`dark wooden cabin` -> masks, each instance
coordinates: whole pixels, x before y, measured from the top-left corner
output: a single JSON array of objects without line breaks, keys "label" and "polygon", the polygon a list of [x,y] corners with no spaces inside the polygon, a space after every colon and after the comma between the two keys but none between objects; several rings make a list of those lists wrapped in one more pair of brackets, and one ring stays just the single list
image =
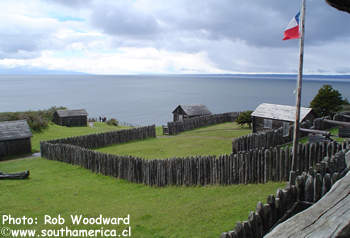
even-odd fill
[{"label": "dark wooden cabin", "polygon": [[53,118],[53,122],[59,125],[63,126],[74,127],[83,126],[87,126],[87,118],[88,114],[85,109],[77,109],[75,110],[58,110],[54,113]]},{"label": "dark wooden cabin", "polygon": [[31,153],[31,140],[32,134],[26,120],[19,120],[15,121],[8,121],[0,122],[0,158],[6,156],[14,155]]},{"label": "dark wooden cabin", "polygon": [[[284,133],[286,136],[288,135],[290,126],[294,124],[296,110],[295,106],[282,105],[263,103],[258,106],[251,116],[252,116],[253,132],[257,132],[266,130],[277,129],[283,127]],[[312,121],[314,118],[311,108],[301,107],[300,114],[300,122],[308,120]]]},{"label": "dark wooden cabin", "polygon": [[171,113],[173,113],[173,118],[174,122],[178,121],[182,121],[185,119],[187,119],[195,117],[203,116],[212,114],[205,105],[199,104],[197,105],[181,105],[177,106],[175,110]]}]

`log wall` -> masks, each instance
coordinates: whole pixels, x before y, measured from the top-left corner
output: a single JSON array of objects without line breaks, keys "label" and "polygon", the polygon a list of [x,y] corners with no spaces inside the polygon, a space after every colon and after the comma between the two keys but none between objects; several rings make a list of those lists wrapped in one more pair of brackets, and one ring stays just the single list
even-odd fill
[{"label": "log wall", "polygon": [[[220,238],[261,238],[276,226],[295,214],[309,207],[321,199],[331,188],[334,183],[348,173],[349,169],[345,161],[345,151],[340,151],[330,158],[327,157],[314,167],[298,176],[294,177],[293,181],[287,185],[285,189],[278,189],[275,195],[268,196],[266,205],[258,201],[255,212],[250,213],[247,221],[237,223],[235,227],[232,231],[222,233]],[[285,237],[289,237],[286,233]]]},{"label": "log wall", "polygon": [[[225,185],[232,184],[264,183],[270,181],[287,181],[291,166],[291,153],[290,148],[274,148],[241,152],[236,154],[216,156],[202,156],[183,158],[159,159],[148,160],[131,156],[123,156],[106,154],[90,150],[87,148],[93,148],[101,144],[94,141],[94,137],[84,136],[45,142],[41,142],[41,150],[42,156],[48,159],[60,161],[80,166],[91,170],[94,172],[127,180],[131,182],[140,183],[151,186],[191,186],[217,184]],[[300,145],[299,150],[301,156],[296,163],[298,171],[305,171],[311,166],[324,166],[323,164],[317,165],[323,157],[328,156],[330,159],[336,152],[348,147],[348,143],[324,143]],[[131,138],[142,138],[146,134],[137,135],[135,129],[129,130],[115,134],[119,142],[127,142],[121,135],[135,135]],[[139,128],[139,132],[147,131],[153,127]],[[331,158],[329,162],[332,167],[335,163]],[[115,141],[109,136],[107,142]],[[102,135],[101,141],[105,140]],[[89,140],[84,141],[84,138]]]},{"label": "log wall", "polygon": [[31,153],[31,138],[24,138],[26,139],[21,139],[4,141],[0,141],[0,160],[2,160],[2,157],[14,155],[27,154]]},{"label": "log wall", "polygon": [[226,122],[232,122],[236,120],[239,115],[239,112],[230,112],[228,113],[216,114],[204,116],[196,117],[175,122],[169,122],[167,123],[168,131],[169,135],[175,135],[181,132],[191,130],[202,127],[207,126],[218,124]]},{"label": "log wall", "polygon": [[[232,146],[232,152],[235,153],[242,151],[245,151],[255,149],[269,148],[286,144],[292,142],[293,138],[293,132],[294,128],[292,125],[289,129],[289,134],[286,136],[283,135],[283,128],[253,133],[233,139]],[[327,117],[324,118],[317,118],[313,120],[313,125],[307,122],[303,122],[301,125],[302,128],[311,128],[315,130],[326,130],[335,126],[323,120],[329,118]],[[300,132],[300,137],[303,137],[309,134],[305,132]]]},{"label": "log wall", "polygon": [[71,137],[60,139],[48,141],[48,143],[53,144],[65,144],[74,145],[85,148],[89,148],[89,149],[102,147],[110,145],[123,143],[135,140],[142,140],[147,138],[156,137],[155,125],[150,126],[141,127],[124,130],[113,131],[102,133],[92,134],[81,136]]}]

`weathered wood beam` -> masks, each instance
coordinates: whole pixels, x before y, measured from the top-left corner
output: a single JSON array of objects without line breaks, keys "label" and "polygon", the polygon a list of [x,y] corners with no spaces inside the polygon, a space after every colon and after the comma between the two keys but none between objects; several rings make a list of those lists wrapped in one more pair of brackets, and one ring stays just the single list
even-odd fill
[{"label": "weathered wood beam", "polygon": [[0,171],[0,179],[25,179],[29,177],[30,172],[28,171],[16,173],[5,174]]},{"label": "weathered wood beam", "polygon": [[326,136],[330,136],[331,133],[327,131],[317,130],[302,128],[300,128],[300,131],[308,133],[320,134]]},{"label": "weathered wood beam", "polygon": [[346,176],[335,183],[330,191],[320,200],[308,209],[296,215],[278,226],[265,236],[265,238],[290,237],[306,237],[310,238],[323,237],[350,237],[350,172],[348,172]]},{"label": "weathered wood beam", "polygon": [[349,127],[350,127],[350,122],[334,121],[336,120],[323,119],[323,121],[329,123],[342,126]]}]

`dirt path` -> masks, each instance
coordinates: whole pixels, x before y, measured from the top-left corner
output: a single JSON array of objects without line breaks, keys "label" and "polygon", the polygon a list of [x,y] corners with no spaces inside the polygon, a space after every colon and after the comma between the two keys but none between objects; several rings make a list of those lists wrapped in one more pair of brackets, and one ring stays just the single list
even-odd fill
[{"label": "dirt path", "polygon": [[[185,135],[187,136],[183,135],[176,135],[179,137],[194,138],[208,138],[212,139],[225,140],[232,140],[232,138],[228,138],[215,136],[201,136],[197,135],[199,136],[193,135],[189,136]],[[174,136],[165,135],[163,136],[157,136],[157,138],[174,138]]]},{"label": "dirt path", "polygon": [[6,160],[0,160],[0,163],[14,160],[18,161],[19,160],[23,160],[36,158],[41,157],[41,156],[40,152],[36,153],[33,153],[35,154],[25,156],[20,158],[13,158]]}]

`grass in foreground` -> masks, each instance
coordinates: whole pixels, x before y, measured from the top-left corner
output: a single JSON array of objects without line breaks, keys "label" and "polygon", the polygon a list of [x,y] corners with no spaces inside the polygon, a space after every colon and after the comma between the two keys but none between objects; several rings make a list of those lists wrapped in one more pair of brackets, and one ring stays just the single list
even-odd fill
[{"label": "grass in foreground", "polygon": [[70,137],[83,135],[95,133],[100,133],[108,131],[118,130],[130,128],[131,127],[119,126],[118,127],[105,124],[107,123],[95,122],[93,127],[70,127],[60,126],[53,123],[50,123],[48,128],[44,130],[41,132],[34,132],[31,140],[32,146],[32,151],[37,153],[40,149],[40,141],[50,140],[54,139]]},{"label": "grass in foreground", "polygon": [[[215,186],[197,187],[175,187],[157,188],[149,187],[139,184],[134,184],[110,177],[95,174],[85,169],[59,162],[46,160],[40,158],[0,162],[0,170],[8,172],[22,171],[28,169],[32,172],[29,180],[1,180],[0,207],[1,215],[6,214],[17,217],[23,216],[37,218],[39,224],[26,226],[20,225],[5,225],[12,229],[21,229],[26,228],[39,230],[44,229],[60,229],[65,226],[53,225],[43,225],[44,215],[55,217],[59,214],[65,218],[67,226],[71,229],[101,229],[99,225],[71,226],[70,215],[81,215],[89,217],[97,217],[101,214],[105,217],[123,217],[130,213],[130,222],[132,229],[132,237],[143,238],[208,238],[219,237],[222,231],[232,230],[238,220],[247,220],[249,211],[254,210],[258,201],[266,202],[267,195],[276,193],[277,188],[285,187],[285,183],[273,183],[254,185]],[[104,229],[121,229],[122,226],[104,226]]]},{"label": "grass in foreground", "polygon": [[249,133],[252,131],[247,128],[242,128],[235,123],[229,123],[225,123],[201,128],[190,131],[184,132],[175,136],[162,136],[141,141],[136,141],[123,144],[109,146],[97,149],[97,151],[114,154],[123,155],[132,155],[138,157],[150,159],[159,158],[164,158],[183,157],[199,155],[211,155],[230,154],[232,150],[232,139]]}]

